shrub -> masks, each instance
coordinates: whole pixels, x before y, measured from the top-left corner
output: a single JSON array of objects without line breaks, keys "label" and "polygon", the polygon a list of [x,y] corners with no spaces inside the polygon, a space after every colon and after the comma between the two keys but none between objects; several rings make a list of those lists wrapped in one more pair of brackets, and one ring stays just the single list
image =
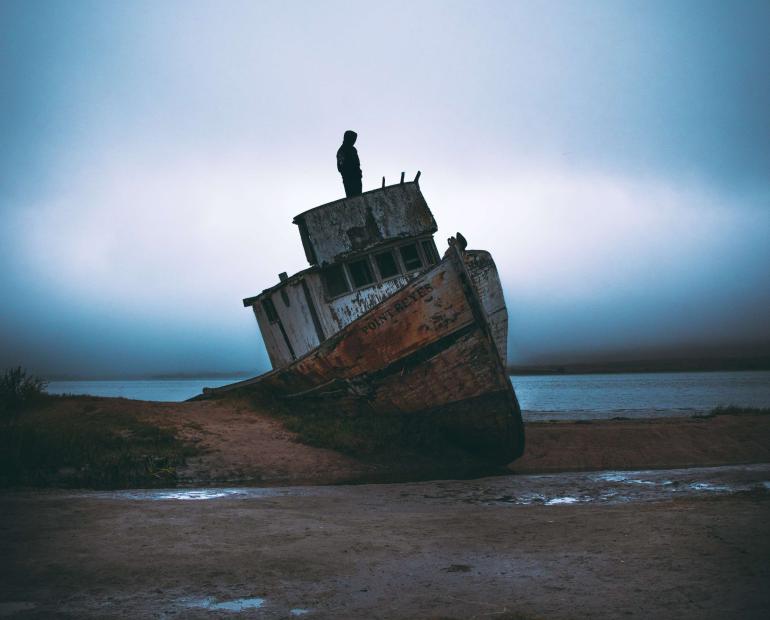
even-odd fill
[{"label": "shrub", "polygon": [[23,408],[10,424],[0,425],[0,488],[11,486],[83,486],[101,488],[172,485],[176,483],[177,468],[184,464],[187,458],[200,452],[195,446],[177,437],[173,428],[162,427],[142,415],[142,405],[134,406],[128,401],[90,397],[51,396],[39,404]]},{"label": "shrub", "polygon": [[10,418],[26,405],[40,398],[48,383],[35,376],[29,374],[21,367],[7,369],[0,377],[0,411],[4,418]]},{"label": "shrub", "polygon": [[734,405],[729,405],[725,406],[719,405],[710,412],[709,417],[721,415],[766,415],[770,414],[770,408],[743,407]]}]

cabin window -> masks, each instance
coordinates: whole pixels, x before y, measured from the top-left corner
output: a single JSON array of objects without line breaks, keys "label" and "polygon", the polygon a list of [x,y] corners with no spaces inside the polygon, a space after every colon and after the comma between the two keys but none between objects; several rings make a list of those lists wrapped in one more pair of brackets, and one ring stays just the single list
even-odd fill
[{"label": "cabin window", "polygon": [[368,260],[365,258],[360,260],[349,263],[348,268],[355,288],[357,288],[372,284],[374,280]]},{"label": "cabin window", "polygon": [[265,313],[269,321],[269,322],[273,323],[277,322],[279,318],[275,307],[273,303],[272,299],[268,298],[262,301],[262,306]]},{"label": "cabin window", "polygon": [[285,289],[281,289],[280,292],[281,297],[285,306],[290,308],[290,300],[288,295]]},{"label": "cabin window", "polygon": [[377,265],[381,278],[384,279],[390,278],[400,274],[400,270],[393,254],[390,250],[376,255],[375,257]]},{"label": "cabin window", "polygon": [[439,261],[438,254],[436,249],[435,244],[432,239],[428,239],[421,242],[424,255],[426,259],[429,264],[435,264]]},{"label": "cabin window", "polygon": [[422,262],[418,253],[417,247],[414,243],[400,247],[400,253],[404,266],[407,271],[413,271],[422,268]]},{"label": "cabin window", "polygon": [[335,265],[327,268],[324,272],[324,282],[327,294],[330,297],[336,297],[345,293],[349,292],[350,288],[346,278],[342,265]]}]

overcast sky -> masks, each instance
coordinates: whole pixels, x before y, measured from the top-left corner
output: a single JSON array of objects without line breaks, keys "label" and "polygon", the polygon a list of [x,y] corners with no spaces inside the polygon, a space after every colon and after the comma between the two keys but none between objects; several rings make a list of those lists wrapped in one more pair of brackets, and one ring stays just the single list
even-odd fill
[{"label": "overcast sky", "polygon": [[438,245],[459,229],[474,247],[492,251],[502,278],[510,315],[509,358],[514,362],[682,347],[714,347],[770,343],[770,3],[765,1],[449,2],[142,2],[0,1],[0,317],[0,367],[21,364],[39,373],[85,375],[244,370],[255,373],[269,368],[256,323],[240,301],[277,282],[277,273],[306,267],[293,215],[343,195],[334,156],[345,129],[357,130],[365,190],[421,169],[421,188],[439,224]]}]

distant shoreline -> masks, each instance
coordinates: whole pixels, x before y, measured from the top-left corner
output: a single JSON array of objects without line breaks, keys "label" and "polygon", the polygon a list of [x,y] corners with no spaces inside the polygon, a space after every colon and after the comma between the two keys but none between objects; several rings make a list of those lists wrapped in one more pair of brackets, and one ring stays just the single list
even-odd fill
[{"label": "distant shoreline", "polygon": [[196,381],[204,379],[243,379],[255,377],[268,371],[255,371],[253,372],[246,372],[174,373],[165,373],[146,375],[132,373],[128,373],[123,375],[80,375],[54,374],[44,375],[45,380],[51,382],[78,381],[177,381],[185,380]]},{"label": "distant shoreline", "polygon": [[770,357],[757,357],[759,358],[729,359],[713,359],[649,360],[606,362],[578,363],[532,365],[510,365],[506,368],[509,374],[522,376],[531,375],[571,375],[594,374],[630,374],[653,373],[762,371],[770,370]]},{"label": "distant shoreline", "polygon": [[[763,358],[726,360],[670,360],[551,364],[509,365],[506,370],[511,375],[526,376],[555,375],[622,374],[707,372],[770,371],[770,357]],[[258,376],[268,370],[248,372],[171,373],[144,375],[131,374],[121,375],[99,375],[95,376],[52,374],[44,376],[46,381],[144,381],[222,379],[244,379]]]}]

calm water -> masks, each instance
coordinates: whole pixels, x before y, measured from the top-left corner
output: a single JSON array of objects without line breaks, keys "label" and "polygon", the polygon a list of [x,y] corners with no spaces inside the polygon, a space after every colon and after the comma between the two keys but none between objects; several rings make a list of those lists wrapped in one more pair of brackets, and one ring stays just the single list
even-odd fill
[{"label": "calm water", "polygon": [[202,392],[203,387],[216,387],[242,380],[248,377],[242,377],[222,378],[175,379],[171,380],[160,379],[152,380],[99,380],[77,381],[51,381],[48,386],[47,391],[52,394],[69,394],[120,397],[140,400],[159,401],[184,401]]},{"label": "calm water", "polygon": [[[757,407],[770,407],[770,371],[752,372],[666,373],[538,376],[515,376],[511,378],[526,418],[531,420],[627,417],[644,417],[668,415],[684,415],[706,412],[719,405],[733,405]],[[200,393],[204,386],[215,387],[241,380],[247,377],[209,379],[80,381],[53,381],[48,388],[49,393],[89,394],[99,396],[117,396],[134,399],[158,401],[182,401]]]},{"label": "calm water", "polygon": [[658,373],[539,376],[511,376],[512,381],[526,418],[531,420],[627,417],[631,418],[670,415],[685,415],[707,412],[720,405],[735,405],[747,407],[770,407],[770,371],[742,372]]}]

